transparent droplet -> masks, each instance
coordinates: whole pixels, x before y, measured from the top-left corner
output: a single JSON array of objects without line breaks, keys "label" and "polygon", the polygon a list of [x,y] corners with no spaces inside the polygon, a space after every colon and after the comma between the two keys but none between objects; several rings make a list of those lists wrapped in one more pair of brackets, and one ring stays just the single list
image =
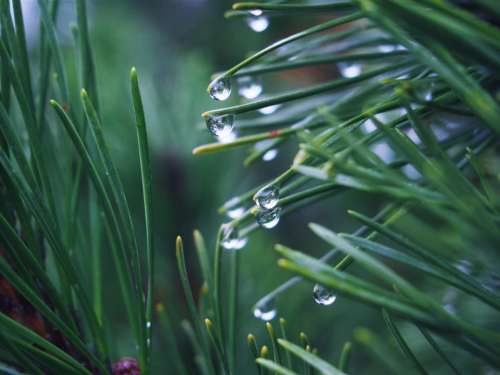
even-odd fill
[{"label": "transparent droplet", "polygon": [[220,116],[210,116],[206,118],[206,124],[209,131],[214,135],[220,138],[228,137],[231,132],[232,132],[234,124],[234,115],[222,115]]},{"label": "transparent droplet", "polygon": [[387,44],[389,45],[379,45],[378,48],[380,52],[385,53],[394,52],[392,51],[396,50],[396,46]]},{"label": "transparent droplet", "polygon": [[235,131],[234,130],[227,133],[225,132],[218,136],[218,139],[220,143],[229,143],[234,141],[237,137],[237,135]]},{"label": "transparent droplet", "polygon": [[229,78],[217,78],[209,84],[209,94],[211,98],[215,100],[222,101],[228,99],[231,93],[231,84]]},{"label": "transparent droplet", "polygon": [[330,305],[334,303],[336,299],[336,295],[333,292],[333,291],[319,284],[315,284],[313,288],[313,296],[316,303],[322,305],[326,306]]},{"label": "transparent droplet", "polygon": [[259,210],[256,216],[257,223],[263,227],[267,229],[271,229],[275,227],[276,227],[280,220],[281,209],[282,208],[278,206],[271,209],[269,209]]},{"label": "transparent droplet", "polygon": [[261,16],[256,16],[248,17],[247,19],[247,23],[248,25],[253,31],[258,32],[262,32],[266,30],[268,28],[269,24],[269,20],[266,16],[260,15]]},{"label": "transparent droplet", "polygon": [[263,161],[267,161],[268,162],[274,160],[278,154],[278,150],[276,149],[271,149],[269,150],[263,154],[262,159]]},{"label": "transparent droplet", "polygon": [[264,321],[269,321],[275,318],[277,314],[277,310],[275,306],[275,301],[273,300],[269,300],[255,306],[253,313],[255,317]]},{"label": "transparent droplet", "polygon": [[269,210],[274,208],[277,206],[279,199],[279,188],[275,185],[267,185],[259,190],[254,196],[253,198],[257,206],[262,210]]},{"label": "transparent droplet", "polygon": [[275,104],[277,105],[272,105],[258,109],[258,112],[264,115],[269,115],[277,111],[281,105],[279,104]]},{"label": "transparent droplet", "polygon": [[347,78],[351,78],[356,77],[360,75],[362,71],[362,68],[360,64],[348,63],[339,63],[338,66],[340,72],[343,77]]},{"label": "transparent droplet", "polygon": [[259,79],[254,77],[248,76],[244,76],[237,79],[238,89],[238,93],[243,97],[250,100],[257,98],[261,94],[263,90],[262,85]]},{"label": "transparent droplet", "polygon": [[228,250],[239,250],[243,248],[248,242],[248,238],[244,237],[240,238],[238,228],[235,227],[229,224],[224,224],[222,230],[222,236],[221,243],[222,247]]},{"label": "transparent droplet", "polygon": [[146,329],[151,329],[152,325],[151,321],[147,321],[149,322],[146,322]]}]

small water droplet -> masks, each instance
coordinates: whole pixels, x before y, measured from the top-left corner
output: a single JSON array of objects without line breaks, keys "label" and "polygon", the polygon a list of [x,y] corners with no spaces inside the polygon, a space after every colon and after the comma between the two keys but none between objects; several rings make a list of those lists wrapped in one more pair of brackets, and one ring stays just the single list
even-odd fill
[{"label": "small water droplet", "polygon": [[229,98],[231,91],[231,84],[229,78],[217,78],[209,84],[209,94],[212,99],[219,101],[223,101]]},{"label": "small water droplet", "polygon": [[238,89],[238,93],[243,97],[247,99],[254,99],[258,97],[262,93],[263,89],[261,84],[260,79],[254,77],[248,76],[244,76],[237,79]]},{"label": "small water droplet", "polygon": [[149,338],[147,338],[146,342],[146,346],[149,347],[151,346],[151,339]]},{"label": "small water droplet", "polygon": [[319,284],[315,284],[313,288],[313,296],[316,303],[322,305],[326,306],[330,305],[334,303],[336,299],[336,296],[331,289],[329,289],[324,286]]},{"label": "small water droplet", "polygon": [[227,216],[232,219],[238,219],[242,217],[245,213],[246,211],[244,207],[235,207],[237,208],[228,209],[227,212]]},{"label": "small water droplet", "polygon": [[339,62],[338,67],[342,76],[346,78],[353,78],[359,76],[362,72],[362,68],[360,64],[350,63],[340,63]]},{"label": "small water droplet", "polygon": [[271,229],[277,226],[280,220],[281,207],[277,206],[271,209],[259,210],[256,216],[257,223],[263,227],[267,229]]},{"label": "small water droplet", "polygon": [[278,150],[276,149],[271,149],[269,150],[263,154],[262,159],[263,161],[267,161],[268,162],[274,160],[278,154]]},{"label": "small water droplet", "polygon": [[275,301],[273,300],[268,300],[263,303],[256,305],[254,309],[253,313],[255,317],[264,321],[269,321],[275,318],[277,314],[277,310],[275,306]]},{"label": "small water droplet", "polygon": [[277,111],[281,105],[279,104],[275,104],[277,105],[272,105],[258,109],[258,112],[264,115],[269,115]]},{"label": "small water droplet", "polygon": [[261,9],[252,9],[254,10],[250,10],[249,13],[254,16],[261,16],[263,12]]},{"label": "small water droplet", "polygon": [[260,209],[267,210],[275,208],[277,206],[279,199],[279,188],[274,185],[267,185],[262,188],[255,194],[253,198],[256,204]]},{"label": "small water droplet", "polygon": [[396,50],[396,46],[387,44],[389,45],[379,45],[378,48],[380,52],[384,53],[388,53],[392,52]]},{"label": "small water droplet", "polygon": [[262,32],[266,30],[268,28],[269,24],[269,20],[266,16],[261,15],[257,16],[248,17],[247,22],[248,26],[254,31],[257,32]]},{"label": "small water droplet", "polygon": [[239,250],[243,248],[248,242],[248,238],[244,237],[240,237],[238,229],[230,224],[224,224],[222,230],[222,238],[221,243],[222,247],[228,250]]},{"label": "small water droplet", "polygon": [[206,124],[209,131],[214,135],[220,138],[224,138],[229,136],[233,130],[234,124],[234,115],[222,115],[220,116],[210,116],[206,118]]},{"label": "small water droplet", "polygon": [[152,325],[151,321],[147,321],[149,322],[146,322],[146,329],[151,329]]},{"label": "small water droplet", "polygon": [[472,273],[473,266],[471,262],[465,259],[460,259],[455,263],[455,267],[460,271],[468,275],[471,275]]}]

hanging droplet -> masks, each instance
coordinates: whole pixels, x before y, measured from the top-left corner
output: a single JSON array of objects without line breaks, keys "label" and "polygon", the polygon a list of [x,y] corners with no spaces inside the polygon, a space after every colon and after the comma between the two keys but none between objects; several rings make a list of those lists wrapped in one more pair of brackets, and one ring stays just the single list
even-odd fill
[{"label": "hanging droplet", "polygon": [[231,86],[230,79],[226,77],[227,78],[217,78],[209,84],[209,94],[212,99],[219,101],[223,101],[229,98],[231,91]]},{"label": "hanging droplet", "polygon": [[149,322],[146,322],[146,329],[151,329],[152,325],[151,321],[147,321]]},{"label": "hanging droplet", "polygon": [[331,289],[329,289],[324,286],[319,284],[315,284],[313,288],[313,296],[316,303],[322,305],[326,306],[330,305],[334,303],[336,299],[336,296]]},{"label": "hanging droplet", "polygon": [[245,76],[237,78],[238,89],[238,93],[243,97],[247,99],[254,99],[258,97],[262,93],[263,89],[261,84],[260,79],[249,76]]},{"label": "hanging droplet", "polygon": [[271,300],[267,300],[262,303],[257,304],[254,309],[253,313],[255,317],[264,321],[269,321],[275,318],[277,314],[277,310],[275,306],[275,302],[272,298]]},{"label": "hanging droplet", "polygon": [[348,63],[339,63],[338,66],[340,72],[343,77],[348,78],[352,78],[356,77],[360,75],[362,71],[362,68],[360,64]]},{"label": "hanging droplet", "polygon": [[267,229],[271,229],[275,227],[276,227],[280,220],[281,209],[282,208],[278,206],[271,209],[269,209],[259,210],[256,216],[257,223],[263,227]]},{"label": "hanging droplet", "polygon": [[272,105],[258,109],[258,112],[264,115],[269,115],[277,111],[281,105],[279,104],[275,104],[277,105]]},{"label": "hanging droplet", "polygon": [[220,138],[228,137],[231,133],[233,129],[234,123],[234,115],[222,115],[220,116],[210,116],[206,118],[206,124],[209,131],[214,135]]},{"label": "hanging droplet", "polygon": [[267,185],[259,190],[254,196],[253,198],[256,204],[260,209],[265,210],[273,209],[277,206],[279,199],[279,188],[275,185]]},{"label": "hanging droplet", "polygon": [[248,25],[253,31],[258,32],[262,32],[266,30],[268,28],[269,24],[269,19],[265,16],[261,15],[257,16],[252,16],[247,18],[247,23]]},{"label": "hanging droplet", "polygon": [[244,237],[240,238],[238,228],[233,226],[230,224],[224,224],[222,228],[222,236],[221,243],[222,247],[228,250],[239,250],[243,248],[248,242],[248,238]]},{"label": "hanging droplet", "polygon": [[250,10],[249,13],[254,16],[261,16],[263,12],[261,9],[252,9],[254,10]]},{"label": "hanging droplet", "polygon": [[271,149],[269,150],[263,154],[262,159],[263,161],[267,161],[268,162],[274,160],[278,154],[278,150],[276,149]]}]

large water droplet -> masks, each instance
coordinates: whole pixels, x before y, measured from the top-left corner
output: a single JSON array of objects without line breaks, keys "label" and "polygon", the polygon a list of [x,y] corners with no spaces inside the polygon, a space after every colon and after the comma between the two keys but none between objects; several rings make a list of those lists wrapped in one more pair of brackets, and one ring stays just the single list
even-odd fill
[{"label": "large water droplet", "polygon": [[264,321],[269,321],[275,318],[277,314],[277,310],[275,306],[275,301],[273,300],[269,300],[255,306],[253,313],[255,317]]},{"label": "large water droplet", "polygon": [[260,209],[267,210],[272,209],[277,206],[279,199],[279,188],[274,185],[267,185],[259,190],[254,196],[253,198],[256,204]]},{"label": "large water droplet", "polygon": [[240,238],[238,229],[230,224],[224,224],[222,230],[222,236],[221,243],[222,247],[228,250],[239,250],[243,248],[248,242],[248,238],[244,237]]},{"label": "large water droplet", "polygon": [[257,16],[248,17],[247,22],[248,26],[254,31],[257,32],[262,32],[266,30],[268,28],[269,24],[269,20],[266,16],[261,15]]},{"label": "large water droplet", "polygon": [[262,85],[259,79],[249,76],[244,76],[237,79],[238,89],[238,93],[243,97],[250,100],[257,98],[261,94],[263,90]]},{"label": "large water droplet", "polygon": [[269,115],[275,112],[282,105],[278,104],[275,104],[277,105],[272,105],[258,109],[258,112],[264,115]]},{"label": "large water droplet", "polygon": [[267,229],[271,229],[277,226],[278,222],[279,223],[281,211],[281,207],[277,206],[272,209],[269,209],[259,210],[256,216],[257,223],[263,227]]},{"label": "large water droplet", "polygon": [[234,115],[222,115],[220,116],[210,116],[206,118],[206,124],[209,131],[214,135],[220,138],[224,138],[230,136],[233,129],[234,123]]},{"label": "large water droplet", "polygon": [[348,63],[340,63],[339,62],[338,67],[342,76],[346,78],[352,78],[356,77],[360,75],[362,71],[362,68],[360,64]]},{"label": "large water droplet", "polygon": [[229,78],[217,78],[209,84],[209,94],[211,98],[215,100],[222,101],[228,99],[231,93],[231,84]]},{"label": "large water droplet", "polygon": [[326,306],[330,305],[334,303],[336,299],[336,296],[331,289],[329,289],[324,286],[320,284],[315,284],[313,288],[313,296],[316,303],[322,305]]}]

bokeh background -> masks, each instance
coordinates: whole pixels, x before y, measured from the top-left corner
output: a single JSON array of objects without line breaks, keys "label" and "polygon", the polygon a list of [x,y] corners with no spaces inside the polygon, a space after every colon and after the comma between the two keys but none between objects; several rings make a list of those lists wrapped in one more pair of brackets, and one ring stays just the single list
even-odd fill
[{"label": "bokeh background", "polygon": [[[248,168],[242,165],[249,150],[239,149],[214,155],[192,156],[192,149],[197,145],[213,141],[202,121],[200,113],[217,106],[206,94],[206,87],[213,73],[231,66],[250,53],[283,36],[315,23],[315,19],[301,17],[273,18],[265,32],[255,33],[243,19],[224,20],[224,11],[230,8],[231,1],[215,0],[98,0],[89,2],[90,29],[97,72],[99,98],[106,135],[115,161],[120,171],[137,225],[141,228],[142,204],[135,135],[129,95],[128,71],[135,65],[139,72],[148,125],[153,164],[154,199],[157,266],[156,300],[164,304],[172,319],[182,354],[192,371],[196,371],[188,341],[180,328],[180,322],[188,317],[175,265],[175,238],[179,233],[184,239],[193,290],[197,294],[202,284],[192,240],[192,231],[199,228],[212,252],[218,226],[229,219],[217,213],[217,208],[232,197],[246,191],[282,171],[289,165],[295,149],[292,145],[282,148],[276,158],[269,162],[261,161]],[[263,323],[253,316],[252,307],[258,299],[291,276],[277,267],[273,246],[277,242],[320,256],[329,249],[306,229],[309,221],[320,222],[337,231],[351,231],[355,226],[345,215],[346,208],[363,208],[364,213],[379,204],[376,196],[345,194],[337,198],[317,204],[287,217],[273,230],[255,232],[241,254],[238,327],[238,374],[255,373],[245,339],[249,332],[254,333],[260,345],[268,342]],[[368,327],[380,336],[380,342],[370,350],[355,341],[352,362],[353,373],[387,373],[386,363],[404,361],[397,348],[386,340],[385,328],[379,311],[340,297],[333,305],[327,307],[314,304],[311,283],[304,282],[281,296],[277,302],[278,316],[287,319],[290,338],[297,340],[300,331],[305,331],[323,358],[336,362],[343,343],[351,339],[357,327]],[[116,338],[116,356],[134,355],[122,304],[108,302],[119,299],[119,288],[106,288],[107,313],[110,335]],[[308,70],[268,78],[263,82],[265,92],[275,92],[286,87],[305,85],[338,74],[335,67],[320,71]],[[72,74],[73,92],[77,93],[75,59],[70,28],[75,18],[73,1],[62,0],[58,26],[61,39],[65,45],[65,60]],[[154,340],[154,368],[156,374],[171,374],[171,351],[165,336],[173,334],[156,325]],[[37,0],[23,0],[30,48],[35,55],[38,29]],[[412,347],[417,351],[424,345],[422,339],[409,327],[402,327],[404,332],[412,337]],[[112,286],[117,275],[110,268],[105,283]],[[423,363],[433,360],[426,357],[426,350],[421,350]]]}]

